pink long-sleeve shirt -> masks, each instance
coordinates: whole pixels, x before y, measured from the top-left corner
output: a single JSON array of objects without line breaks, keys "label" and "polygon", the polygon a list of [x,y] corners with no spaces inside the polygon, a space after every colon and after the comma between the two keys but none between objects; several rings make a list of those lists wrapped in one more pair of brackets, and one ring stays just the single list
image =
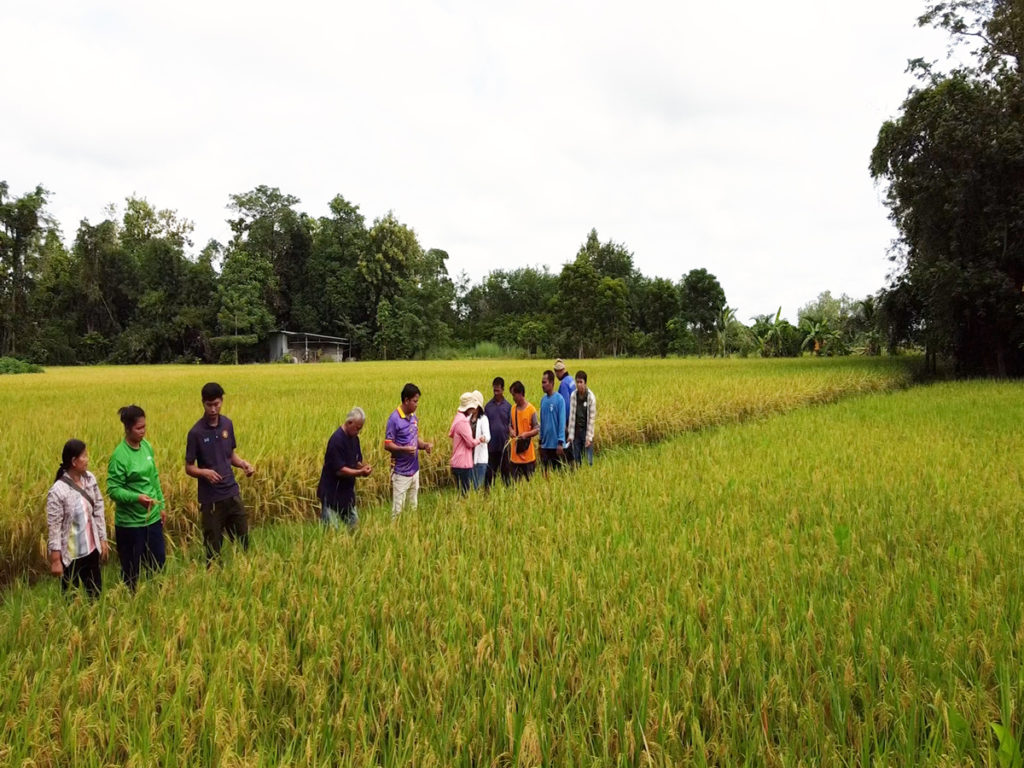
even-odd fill
[{"label": "pink long-sleeve shirt", "polygon": [[454,418],[449,433],[453,443],[453,450],[450,465],[453,468],[467,469],[473,467],[473,452],[476,442],[472,434],[469,418],[463,412],[457,412]]}]

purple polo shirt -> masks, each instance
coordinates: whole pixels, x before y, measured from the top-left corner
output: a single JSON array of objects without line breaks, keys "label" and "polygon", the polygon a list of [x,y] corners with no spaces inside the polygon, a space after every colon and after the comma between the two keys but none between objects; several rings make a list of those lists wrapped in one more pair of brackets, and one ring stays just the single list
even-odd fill
[{"label": "purple polo shirt", "polygon": [[187,465],[195,463],[202,469],[214,469],[222,478],[221,483],[213,484],[201,477],[197,478],[198,498],[200,504],[214,503],[240,495],[240,489],[234,476],[230,458],[236,447],[235,435],[232,422],[225,415],[220,415],[218,425],[214,427],[208,425],[204,417],[197,421],[188,433],[185,460]]},{"label": "purple polo shirt", "polygon": [[[385,438],[400,446],[418,446],[418,420],[415,413],[406,415],[399,406],[392,412],[387,422]],[[397,474],[410,477],[419,470],[418,451],[411,453],[392,454],[392,471]]]}]

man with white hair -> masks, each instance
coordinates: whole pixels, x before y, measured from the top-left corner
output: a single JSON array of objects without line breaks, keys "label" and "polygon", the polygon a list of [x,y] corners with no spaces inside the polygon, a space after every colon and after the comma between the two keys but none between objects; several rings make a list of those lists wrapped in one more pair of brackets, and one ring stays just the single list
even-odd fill
[{"label": "man with white hair", "polygon": [[372,472],[370,465],[364,463],[358,435],[365,423],[365,412],[358,406],[351,409],[344,422],[331,436],[327,445],[317,495],[321,502],[321,521],[327,527],[336,528],[343,522],[351,532],[356,528],[358,521],[355,488],[355,478],[369,476]]}]

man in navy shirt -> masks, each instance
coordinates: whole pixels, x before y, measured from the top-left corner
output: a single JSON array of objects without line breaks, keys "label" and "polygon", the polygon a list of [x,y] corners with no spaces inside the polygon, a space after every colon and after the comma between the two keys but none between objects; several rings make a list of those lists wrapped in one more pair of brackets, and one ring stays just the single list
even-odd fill
[{"label": "man in navy shirt", "polygon": [[503,377],[496,377],[492,382],[493,398],[483,407],[489,424],[491,438],[488,444],[488,467],[484,486],[489,488],[499,474],[504,484],[509,486],[511,473],[510,459],[509,430],[511,419],[511,403],[503,397],[505,383]]},{"label": "man in navy shirt", "polygon": [[337,428],[328,441],[321,475],[316,494],[321,501],[321,519],[324,525],[336,529],[341,521],[350,531],[354,531],[358,523],[355,488],[355,478],[369,476],[372,472],[370,465],[364,463],[358,436],[365,422],[365,413],[360,407],[354,407],[348,414],[343,425]]},{"label": "man in navy shirt", "polygon": [[204,414],[188,432],[185,462],[185,473],[196,478],[204,543],[208,565],[219,556],[225,531],[232,540],[238,539],[247,551],[249,543],[247,513],[241,499],[239,486],[233,474],[233,466],[242,469],[249,478],[256,469],[238,455],[232,421],[220,413],[223,403],[224,389],[218,384],[210,381],[201,390]]},{"label": "man in navy shirt", "polygon": [[[555,361],[553,368],[554,373],[558,380],[558,392],[564,400],[566,417],[568,416],[572,396],[575,392],[576,386],[573,377],[569,376],[567,368],[563,360],[560,358]],[[566,421],[566,430],[568,433],[568,421]]]}]

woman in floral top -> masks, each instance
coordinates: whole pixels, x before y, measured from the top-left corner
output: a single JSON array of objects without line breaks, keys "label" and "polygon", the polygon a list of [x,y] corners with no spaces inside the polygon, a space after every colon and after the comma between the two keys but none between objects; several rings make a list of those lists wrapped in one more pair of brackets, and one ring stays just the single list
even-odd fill
[{"label": "woman in floral top", "polygon": [[65,445],[62,452],[62,460],[54,482],[48,493],[46,505],[48,528],[48,545],[51,573],[61,577],[62,590],[83,585],[90,596],[97,597],[102,587],[101,564],[106,561],[109,553],[103,500],[95,476],[88,471],[89,458],[85,443],[72,438]]}]

